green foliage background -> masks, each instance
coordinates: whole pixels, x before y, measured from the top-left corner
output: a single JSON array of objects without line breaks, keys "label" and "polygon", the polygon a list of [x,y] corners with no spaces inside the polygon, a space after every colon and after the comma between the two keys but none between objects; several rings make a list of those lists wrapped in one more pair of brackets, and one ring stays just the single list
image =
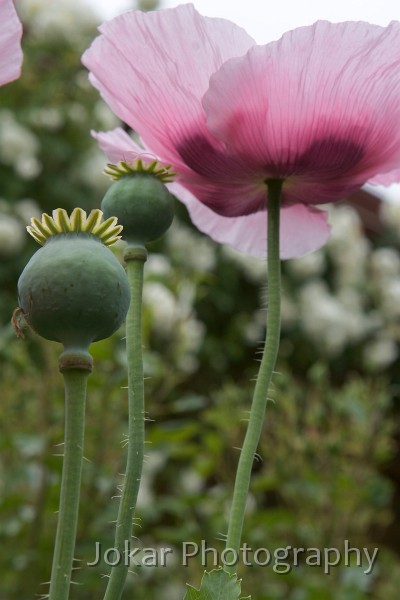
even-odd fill
[{"label": "green foliage background", "polygon": [[[243,540],[252,548],[310,547],[343,549],[346,538],[354,546],[380,549],[374,573],[365,576],[361,567],[340,565],[327,574],[303,563],[284,575],[269,567],[241,567],[242,592],[258,600],[397,600],[400,578],[398,531],[399,523],[398,421],[400,316],[395,296],[382,293],[400,281],[398,258],[400,222],[385,226],[372,240],[367,240],[356,213],[339,209],[332,215],[338,226],[352,230],[344,242],[339,233],[314,259],[284,264],[284,315],[281,351],[264,433],[255,465]],[[56,6],[24,1],[16,3],[24,19],[24,67],[21,79],[1,89],[0,122],[0,429],[0,600],[27,600],[47,591],[58,505],[64,416],[62,380],[57,368],[59,347],[30,335],[23,341],[16,338],[9,322],[16,303],[16,280],[36,246],[22,233],[31,215],[59,207],[91,209],[98,206],[109,181],[100,173],[105,162],[90,134],[90,129],[108,129],[119,125],[87,82],[79,57],[95,35],[95,18],[62,2]],[[145,547],[173,547],[175,560],[166,567],[135,567],[128,579],[124,600],[184,598],[186,581],[198,588],[204,567],[198,558],[181,567],[182,542],[206,543],[222,551],[236,464],[257,367],[256,357],[263,337],[265,264],[218,246],[194,230],[178,201],[176,223],[163,240],[153,245],[147,266],[144,299],[144,336],[147,408],[147,455],[134,541]],[[111,339],[91,346],[96,368],[90,379],[82,495],[76,556],[79,561],[71,597],[89,600],[102,597],[108,566],[86,567],[94,557],[95,542],[110,548],[125,459],[124,437],[127,427],[126,359],[122,329]],[[362,270],[349,259],[363,255]],[[320,293],[319,312],[310,304]],[[362,323],[350,336],[351,323]]]}]

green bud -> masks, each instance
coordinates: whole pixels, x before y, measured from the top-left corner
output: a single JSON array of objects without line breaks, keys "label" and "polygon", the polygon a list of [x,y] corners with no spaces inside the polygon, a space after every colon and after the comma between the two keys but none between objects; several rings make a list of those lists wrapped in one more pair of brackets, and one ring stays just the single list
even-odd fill
[{"label": "green bud", "polygon": [[116,227],[116,218],[103,222],[101,211],[93,211],[86,219],[86,213],[80,209],[75,209],[70,219],[62,209],[53,210],[54,219],[44,214],[41,223],[33,218],[32,225],[28,229],[35,239],[44,245],[32,257],[19,278],[18,285],[19,302],[26,321],[31,328],[44,338],[62,343],[66,349],[84,353],[92,342],[106,338],[113,334],[123,323],[129,306],[130,297],[128,283],[124,269],[110,249],[104,244],[110,244],[120,238],[115,234],[120,232],[121,227]]},{"label": "green bud", "polygon": [[101,209],[106,217],[115,216],[123,227],[123,238],[130,244],[144,245],[161,237],[168,229],[173,221],[174,211],[173,197],[160,179],[151,172],[142,171],[123,175],[109,187],[101,204]]}]

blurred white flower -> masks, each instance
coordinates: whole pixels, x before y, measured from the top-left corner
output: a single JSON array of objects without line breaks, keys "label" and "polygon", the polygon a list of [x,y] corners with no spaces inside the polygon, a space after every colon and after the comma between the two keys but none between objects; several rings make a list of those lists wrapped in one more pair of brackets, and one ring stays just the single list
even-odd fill
[{"label": "blurred white flower", "polygon": [[10,215],[0,213],[0,257],[6,258],[11,257],[19,253],[24,246],[26,241],[25,231],[21,223],[17,219]]},{"label": "blurred white flower", "polygon": [[381,202],[380,207],[380,216],[384,224],[397,233],[397,234],[400,239],[400,197],[395,201],[387,201]]},{"label": "blurred white flower", "polygon": [[301,322],[307,334],[324,349],[328,355],[335,355],[342,350],[346,343],[347,335],[344,322],[346,317],[346,313],[334,297],[330,296],[329,292],[323,282],[315,281],[305,285],[301,291],[300,296],[300,302]]},{"label": "blurred white flower", "polygon": [[93,150],[87,153],[84,159],[79,161],[76,166],[76,175],[79,180],[86,183],[99,192],[99,194],[104,194],[109,185],[109,178],[105,176],[104,172],[103,172],[106,165],[104,160],[104,156],[98,152],[96,148],[93,148]]},{"label": "blurred white flower", "polygon": [[186,280],[182,280],[179,284],[177,292],[177,311],[181,319],[189,318],[191,316],[193,309],[193,305],[195,300],[196,288],[193,282]]},{"label": "blurred white flower", "polygon": [[332,231],[331,236],[327,243],[326,248],[331,258],[336,266],[335,281],[338,287],[354,286],[365,280],[367,264],[367,260],[370,250],[370,243],[365,237],[362,228],[360,218],[355,210],[348,206],[340,206],[338,207],[330,207],[329,213],[332,226]]},{"label": "blurred white flower", "polygon": [[20,0],[18,3],[18,11],[23,21],[29,22],[29,30],[31,35],[44,36],[53,39],[61,38],[73,41],[79,40],[82,32],[94,27],[97,23],[97,19],[95,13],[86,3],[79,0],[57,0],[57,2],[49,2],[46,0]]},{"label": "blurred white flower", "polygon": [[298,320],[298,307],[296,303],[291,299],[289,295],[284,292],[281,299],[281,312],[282,328],[290,328],[295,325]]},{"label": "blurred white flower", "polygon": [[396,343],[392,339],[384,338],[380,338],[367,343],[363,350],[363,361],[365,366],[369,369],[376,372],[384,369],[394,362],[398,356],[398,348]]},{"label": "blurred white flower", "polygon": [[400,318],[400,279],[396,279],[398,280],[388,281],[385,286],[382,286],[381,293],[381,308],[384,316],[390,320]]},{"label": "blurred white flower", "polygon": [[245,328],[244,332],[244,336],[247,341],[251,344],[255,344],[262,343],[265,338],[266,316],[266,309],[258,309],[253,315],[252,319]]},{"label": "blurred white flower", "polygon": [[300,319],[303,327],[312,340],[316,343],[330,356],[335,356],[345,348],[347,344],[363,339],[370,328],[368,321],[361,309],[359,300],[355,294],[348,293],[337,296],[332,295],[325,283],[321,281],[314,281],[305,285],[300,292]]},{"label": "blurred white flower", "polygon": [[[88,115],[85,107],[77,102],[73,102],[68,105],[67,110],[67,114],[70,120],[75,123],[79,125],[80,124],[86,124],[88,119]],[[104,163],[104,157],[103,160]]]},{"label": "blurred white flower", "polygon": [[371,316],[366,310],[364,304],[364,295],[355,289],[349,288],[342,288],[337,295],[337,300],[346,313],[346,320],[347,338],[348,342],[356,342],[364,339],[373,331],[377,329],[377,321],[373,314]]},{"label": "blurred white flower", "polygon": [[203,488],[204,480],[202,476],[191,468],[187,468],[181,475],[180,480],[180,489],[185,492],[191,494],[199,494]]},{"label": "blurred white flower", "polygon": [[352,207],[348,206],[329,205],[328,209],[329,215],[329,221],[332,226],[331,234],[326,246],[332,249],[340,249],[344,246],[351,246],[355,240],[364,238],[360,218],[357,212]]},{"label": "blurred white flower", "polygon": [[12,112],[8,110],[2,110],[0,113],[0,152],[1,160],[6,164],[13,165],[17,172],[23,177],[27,179],[33,178],[40,172],[42,167],[37,157],[39,149],[39,144],[35,135],[27,128],[19,124],[16,120]]},{"label": "blurred white flower", "polygon": [[400,257],[398,252],[392,248],[386,247],[376,249],[372,252],[369,261],[371,274],[377,285],[382,286],[386,280],[390,280],[397,277],[400,277]]},{"label": "blurred white flower", "polygon": [[151,506],[154,500],[154,489],[153,482],[156,475],[165,464],[167,457],[162,451],[147,449],[144,459],[144,463],[145,467],[142,474],[141,482],[137,502],[137,507],[143,510]]},{"label": "blurred white flower", "polygon": [[176,220],[167,233],[166,238],[167,244],[173,257],[175,256],[180,263],[184,263],[187,268],[193,271],[205,272],[212,271],[215,265],[215,248],[211,241],[206,237],[198,234]]},{"label": "blurred white flower", "polygon": [[151,311],[154,327],[156,331],[163,335],[167,335],[170,334],[176,323],[177,310],[176,309],[176,300],[174,294],[162,284],[158,282],[150,281],[144,286],[143,297],[143,302]]},{"label": "blurred white flower", "polygon": [[293,259],[287,262],[287,266],[290,272],[296,277],[304,279],[317,276],[323,273],[325,266],[325,256],[321,250],[317,250],[302,257]]},{"label": "blurred white flower", "polygon": [[180,331],[181,336],[180,337],[184,352],[188,353],[192,353],[197,352],[203,342],[205,330],[204,324],[195,318],[191,316],[188,320],[182,321]]},{"label": "blurred white flower", "polygon": [[[205,330],[204,324],[196,318],[193,307],[196,289],[195,285],[188,281],[183,281],[178,287],[175,294],[159,281],[150,280],[146,281],[143,294],[143,301],[145,309],[150,310],[154,331],[168,340],[169,347],[178,368],[183,371],[190,373],[197,369],[198,364],[197,353],[203,341]],[[167,264],[158,262],[161,269],[168,268]]]},{"label": "blurred white flower", "polygon": [[146,264],[146,277],[153,275],[158,276],[165,276],[171,274],[171,264],[168,258],[163,254],[155,253],[151,253],[148,257]]},{"label": "blurred white flower", "polygon": [[93,89],[91,84],[88,78],[88,73],[86,69],[81,69],[76,73],[75,78],[75,82],[78,87],[85,91],[87,91]]},{"label": "blurred white flower", "polygon": [[[120,121],[103,100],[96,101],[94,108],[94,115],[99,122],[99,128],[103,130],[110,130],[120,126]],[[87,78],[87,72],[86,74],[86,80]]]},{"label": "blurred white flower", "polygon": [[30,124],[52,131],[56,131],[57,129],[61,128],[64,123],[65,118],[61,110],[57,108],[53,107],[43,107],[39,108],[36,108],[29,110],[28,117]]},{"label": "blurred white flower", "polygon": [[32,217],[40,218],[43,211],[41,209],[35,200],[29,198],[25,198],[20,200],[14,204],[14,212],[21,220],[25,225],[29,225]]},{"label": "blurred white flower", "polygon": [[176,343],[177,345],[177,363],[179,368],[187,373],[193,373],[198,367],[197,353],[203,343],[205,332],[205,325],[196,318],[193,307],[195,301],[196,287],[193,282],[187,280],[180,282],[177,293],[177,301],[176,310],[178,326]]},{"label": "blurred white flower", "polygon": [[28,156],[22,155],[15,160],[14,166],[17,173],[24,179],[30,180],[36,177],[41,173],[42,169],[42,165],[40,161],[34,156]]}]

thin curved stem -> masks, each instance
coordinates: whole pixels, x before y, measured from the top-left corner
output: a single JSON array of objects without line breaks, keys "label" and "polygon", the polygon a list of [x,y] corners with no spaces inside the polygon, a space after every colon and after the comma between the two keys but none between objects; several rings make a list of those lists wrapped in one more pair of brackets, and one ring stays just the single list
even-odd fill
[{"label": "thin curved stem", "polygon": [[104,600],[120,600],[129,568],[129,556],[125,556],[132,536],[132,526],[141,477],[144,453],[144,390],[142,344],[142,297],[144,266],[147,257],[147,253],[144,247],[128,247],[125,252],[124,257],[127,264],[127,272],[131,296],[131,301],[126,322],[126,338],[128,365],[128,393],[129,415],[128,438],[128,453],[125,477],[117,520],[114,546],[122,559],[119,563],[112,568],[104,598]]},{"label": "thin curved stem", "polygon": [[[254,392],[247,430],[240,456],[236,477],[226,543],[226,547],[239,554],[246,502],[249,488],[253,463],[263,426],[269,388],[278,352],[280,336],[280,265],[279,242],[280,212],[280,200],[282,184],[282,180],[267,180],[268,190],[268,256],[267,321],[266,342]],[[235,565],[226,569],[231,572],[235,571]]]},{"label": "thin curved stem", "polygon": [[58,520],[49,594],[49,600],[67,600],[69,595],[77,526],[83,454],[87,379],[91,368],[72,368],[63,371],[65,386],[65,424],[64,455]]}]

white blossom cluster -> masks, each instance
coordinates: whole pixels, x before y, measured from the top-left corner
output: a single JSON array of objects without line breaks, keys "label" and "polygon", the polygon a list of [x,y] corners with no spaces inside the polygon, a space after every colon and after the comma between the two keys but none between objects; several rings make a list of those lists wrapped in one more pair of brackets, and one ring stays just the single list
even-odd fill
[{"label": "white blossom cluster", "polygon": [[83,31],[93,28],[98,24],[98,19],[90,6],[81,0],[59,0],[55,1],[37,0],[16,0],[17,9],[22,20],[29,23],[30,30],[30,34],[40,37],[45,37],[53,39],[61,38],[73,41],[79,40]]},{"label": "white blossom cluster", "polygon": [[40,210],[36,202],[30,199],[20,200],[11,207],[10,204],[0,198],[0,259],[10,259],[19,254],[25,245],[28,237],[26,231],[26,227],[30,222],[31,217],[40,217]]},{"label": "white blossom cluster", "polygon": [[[196,286],[194,281],[184,275],[171,286],[171,280],[175,280],[170,258],[164,255],[156,254],[150,254],[146,266],[146,281],[144,286],[143,299],[144,311],[150,314],[152,328],[155,334],[164,341],[168,349],[173,352],[178,369],[186,373],[194,372],[198,365],[197,353],[203,341],[205,332],[205,326],[197,317],[194,306],[195,302]],[[178,235],[174,240],[173,244],[179,243],[185,235],[185,228],[174,225],[175,233],[179,228],[182,238]],[[199,260],[204,267],[205,253]]]},{"label": "white blossom cluster", "polygon": [[194,272],[210,272],[214,269],[216,262],[216,245],[207,237],[194,234],[191,229],[175,220],[167,235],[167,239],[168,253],[171,257],[173,261]]},{"label": "white blossom cluster", "polygon": [[[358,213],[349,206],[337,206],[330,209],[331,237],[324,248],[314,253],[287,263],[288,275],[294,278],[296,283],[295,291],[289,301],[291,305],[290,318],[286,320],[287,310],[283,312],[283,324],[289,329],[295,325],[299,326],[307,337],[328,357],[337,357],[347,348],[361,343],[364,366],[372,370],[383,369],[395,361],[399,354],[400,332],[400,254],[394,247],[375,248],[365,236]],[[392,204],[391,211],[399,214],[398,205]],[[388,212],[388,202],[382,204],[384,212]],[[293,314],[297,314],[297,319],[293,320]]]},{"label": "white blossom cluster", "polygon": [[395,200],[394,197],[391,201],[383,202],[381,206],[381,217],[383,221],[390,231],[394,233],[398,240],[400,240],[400,190]]},{"label": "white blossom cluster", "polygon": [[[284,338],[290,340],[291,331],[300,330],[306,344],[313,344],[326,359],[338,358],[346,349],[358,346],[361,350],[363,366],[375,372],[390,365],[399,357],[400,333],[400,253],[398,249],[400,241],[400,202],[382,202],[381,206],[383,222],[398,242],[396,246],[376,247],[365,235],[359,215],[352,207],[346,205],[332,206],[329,211],[332,230],[328,243],[322,248],[301,258],[285,261],[282,282],[282,302],[281,309]],[[261,308],[255,311],[253,320],[246,327],[244,333],[246,339],[252,343],[262,342],[265,332],[265,293],[267,277],[265,261],[238,252],[227,247],[222,250],[225,257],[235,262],[249,281],[261,286]]]},{"label": "white blossom cluster", "polygon": [[0,154],[2,162],[7,165],[12,165],[16,172],[21,178],[29,180],[38,176],[42,169],[42,165],[38,157],[39,151],[39,144],[38,140],[32,131],[18,122],[11,110],[5,109],[0,110]]}]

